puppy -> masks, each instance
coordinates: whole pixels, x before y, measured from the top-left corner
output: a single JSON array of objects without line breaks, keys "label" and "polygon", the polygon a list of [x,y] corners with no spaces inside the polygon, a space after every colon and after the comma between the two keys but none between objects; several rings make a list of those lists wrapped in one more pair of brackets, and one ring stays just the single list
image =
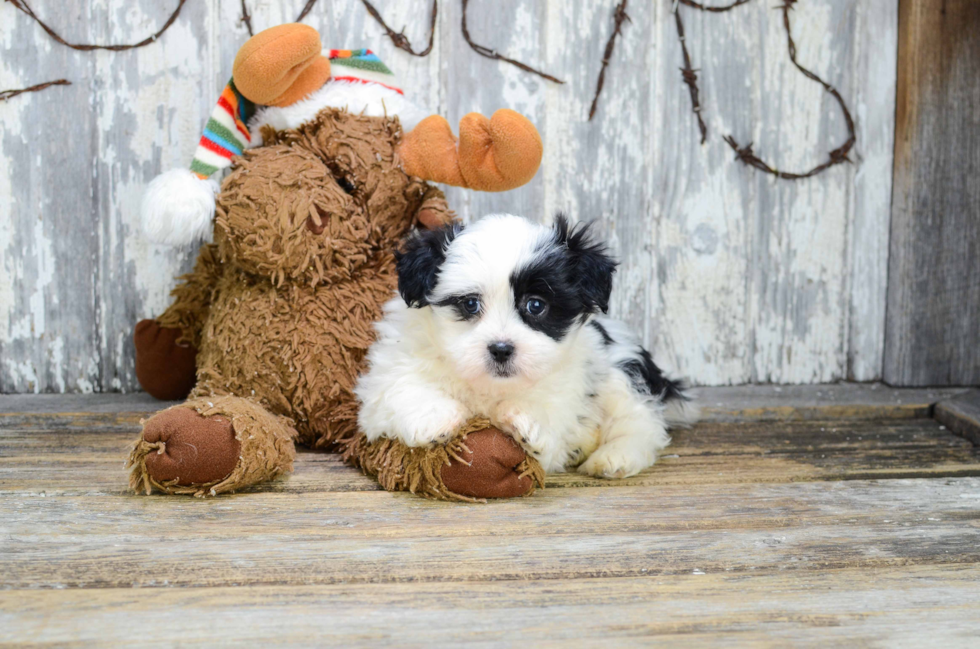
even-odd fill
[{"label": "puppy", "polygon": [[513,215],[491,215],[465,228],[457,224],[418,234],[408,240],[397,261],[400,296],[387,303],[383,320],[376,325],[378,337],[368,354],[369,368],[361,377],[355,391],[360,402],[359,425],[370,441],[382,437],[397,438],[412,447],[446,442],[461,425],[474,416],[484,416],[513,437],[551,473],[577,466],[580,472],[606,478],[628,477],[652,465],[669,440],[667,424],[690,424],[697,414],[680,384],[664,376],[641,345],[622,323],[597,315],[607,311],[616,264],[603,245],[592,239],[588,226],[571,228],[560,213],[550,228]]}]

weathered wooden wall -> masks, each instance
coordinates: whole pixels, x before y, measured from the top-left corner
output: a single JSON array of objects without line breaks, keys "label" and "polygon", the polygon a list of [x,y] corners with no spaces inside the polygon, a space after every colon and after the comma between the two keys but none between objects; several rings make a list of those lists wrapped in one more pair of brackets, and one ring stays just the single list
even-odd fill
[{"label": "weathered wooden wall", "polygon": [[[760,0],[725,14],[704,14],[682,6],[692,58],[699,72],[710,140],[702,147],[678,69],[682,63],[669,0],[634,0],[628,7],[632,20],[618,43],[597,116],[585,121],[616,1],[503,0],[471,2],[470,28],[476,40],[568,80],[561,87],[473,53],[461,38],[461,2],[442,1],[435,50],[427,59],[412,58],[392,46],[358,0],[323,0],[308,18],[328,46],[368,46],[378,51],[419,102],[455,121],[468,111],[511,107],[524,112],[539,126],[547,146],[542,170],[529,186],[502,196],[450,191],[455,208],[467,219],[492,211],[517,211],[541,220],[562,209],[577,219],[597,219],[622,261],[613,309],[642,333],[665,365],[701,384],[800,383],[879,378],[882,373],[894,114],[897,3],[893,0],[804,0],[792,13],[800,61],[841,89],[859,126],[855,161],[803,182],[778,181],[737,164],[721,136],[730,132],[782,169],[808,169],[846,138],[845,124],[833,100],[790,66],[780,14]],[[76,52],[59,45],[8,3],[0,4],[0,89],[67,76],[74,84],[0,103],[0,392],[136,390],[130,334],[135,320],[161,312],[175,275],[188,268],[193,253],[151,245],[140,238],[136,216],[141,190],[160,170],[186,165],[246,31],[239,22],[240,0],[189,0],[176,24],[154,45],[131,52]],[[176,0],[33,1],[33,8],[71,41],[131,42],[155,31],[176,5]],[[407,24],[413,43],[424,40],[430,0],[376,2],[395,29]],[[256,29],[294,19],[303,0],[250,0]]]},{"label": "weathered wooden wall", "polygon": [[902,0],[895,158],[884,378],[899,385],[949,384],[956,385],[980,384],[980,109],[980,3],[975,0]]}]

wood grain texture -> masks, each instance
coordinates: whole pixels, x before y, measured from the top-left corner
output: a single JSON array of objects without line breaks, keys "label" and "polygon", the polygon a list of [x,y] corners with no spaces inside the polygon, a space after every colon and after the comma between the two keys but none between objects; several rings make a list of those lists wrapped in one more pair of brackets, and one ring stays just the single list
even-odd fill
[{"label": "wood grain texture", "polygon": [[[66,397],[62,413],[45,397],[6,397],[23,408],[0,417],[0,645],[157,644],[171,646],[260,645],[425,646],[468,643],[597,646],[632,644],[794,646],[860,645],[969,646],[980,630],[980,552],[976,543],[980,514],[980,452],[933,420],[901,418],[823,420],[713,421],[680,433],[657,468],[632,480],[600,482],[559,475],[533,497],[471,506],[378,491],[374,482],[323,453],[304,453],[297,459],[297,475],[256,492],[211,499],[134,496],[123,492],[122,448],[138,428],[130,418],[147,405],[142,395]],[[785,390],[807,413],[821,410],[821,400],[806,392],[823,391],[829,408],[864,399],[866,408],[901,412],[895,391],[841,393],[821,387]],[[730,388],[725,411],[751,413],[758,389]],[[909,401],[922,400],[921,390],[899,392]]]},{"label": "wood grain texture", "polygon": [[[869,419],[920,418],[930,416],[933,405],[966,392],[968,388],[892,388],[879,383],[865,384],[841,383],[818,385],[776,386],[754,385],[698,388],[693,394],[700,407],[703,421],[754,421],[766,419]],[[109,419],[92,419],[92,423],[123,421],[131,422],[177,403],[160,401],[144,393],[132,394],[107,393],[103,394],[38,395],[32,394],[0,395],[0,425],[60,426],[60,422],[88,414],[113,416]]]},{"label": "wood grain texture", "polygon": [[[931,419],[838,419],[810,420],[790,417],[784,412],[775,420],[768,409],[757,414],[768,421],[746,420],[756,409],[747,409],[741,421],[704,422],[688,430],[674,431],[672,444],[654,467],[626,480],[606,481],[572,473],[548,475],[547,488],[692,486],[809,481],[980,476],[980,453],[968,440],[958,437]],[[121,462],[139,431],[139,412],[114,413],[66,413],[59,418],[48,414],[10,414],[0,419],[0,494],[29,493],[40,495],[125,495],[128,476]],[[293,493],[377,491],[376,481],[343,464],[333,453],[300,452],[292,476],[253,488],[249,492]]]},{"label": "wood grain texture", "polygon": [[213,646],[218,638],[230,643],[271,646],[320,644],[353,647],[392,644],[415,647],[470,643],[501,646],[518,638],[532,645],[602,646],[656,642],[657,646],[686,647],[705,644],[826,647],[828,643],[852,646],[969,646],[980,632],[980,567],[957,565],[928,565],[873,570],[843,569],[809,572],[758,569],[751,571],[597,579],[505,581],[470,583],[374,584],[302,586],[264,586],[247,588],[129,589],[0,591],[0,638],[23,638],[39,644],[131,644],[136,623],[141,644],[165,637],[182,646]]},{"label": "wood grain texture", "polygon": [[[618,41],[596,117],[590,124],[587,113],[615,3],[514,0],[471,3],[469,24],[475,40],[567,80],[561,87],[471,52],[460,34],[461,2],[441,2],[435,50],[422,60],[395,49],[357,0],[320,2],[305,21],[319,29],[327,46],[373,47],[399,76],[408,93],[455,124],[466,112],[512,107],[534,119],[546,142],[541,173],[527,187],[497,196],[450,190],[452,204],[468,221],[489,212],[513,211],[546,221],[560,208],[579,220],[597,219],[622,263],[612,310],[639,331],[663,364],[705,386],[757,382],[812,383],[847,378],[870,381],[881,376],[892,143],[896,8],[893,0],[810,0],[796,4],[793,27],[801,61],[839,88],[855,114],[859,130],[856,161],[804,183],[777,182],[737,165],[720,136],[730,132],[784,168],[806,167],[837,145],[845,131],[837,109],[821,90],[790,67],[779,16],[760,0],[723,15],[704,15],[683,6],[695,68],[699,66],[710,141],[701,147],[678,69],[681,60],[668,0],[630,4],[631,21]],[[247,37],[237,0],[202,0],[188,3],[175,25],[153,46],[125,53],[79,53],[58,46],[10,4],[0,5],[0,87],[21,87],[48,78],[68,77],[76,84],[0,103],[0,271],[13,280],[0,282],[0,392],[129,391],[137,389],[130,338],[134,321],[162,312],[175,275],[187,269],[194,252],[149,245],[136,230],[136,211],[143,188],[159,171],[187,165],[217,93],[228,78],[234,53]],[[128,41],[154,31],[172,10],[171,3],[65,0],[57,8],[35,7],[71,40]],[[376,3],[389,23],[418,42],[425,40],[430,0]],[[250,2],[256,30],[294,19],[305,1]]]},{"label": "wood grain texture", "polygon": [[970,440],[975,446],[980,446],[980,390],[972,390],[952,398],[942,401],[936,405],[935,412],[936,419],[958,435]]},{"label": "wood grain texture", "polygon": [[536,497],[472,506],[425,500],[404,493],[372,492],[285,494],[266,493],[211,500],[104,496],[44,497],[28,493],[6,495],[0,502],[6,533],[0,559],[2,582],[7,589],[159,587],[599,578],[762,570],[809,571],[849,567],[869,569],[934,564],[974,564],[980,561],[975,529],[980,478],[953,478],[942,480],[857,481],[836,483],[754,484],[728,486],[546,490]]},{"label": "wood grain texture", "polygon": [[970,385],[980,383],[980,181],[980,82],[976,66],[980,56],[980,4],[969,0],[902,0],[901,7],[895,160],[884,379],[895,385]]}]

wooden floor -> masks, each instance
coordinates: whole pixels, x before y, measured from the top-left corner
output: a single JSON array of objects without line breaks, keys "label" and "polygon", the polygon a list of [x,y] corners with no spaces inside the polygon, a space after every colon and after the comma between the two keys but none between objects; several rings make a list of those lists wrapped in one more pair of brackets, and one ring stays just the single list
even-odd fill
[{"label": "wooden floor", "polygon": [[[268,644],[417,645],[447,644],[616,646],[628,644],[975,646],[980,635],[980,453],[968,438],[978,390],[897,391],[878,386],[823,386],[806,388],[734,388],[703,391],[707,422],[679,433],[658,466],[632,479],[604,482],[571,475],[552,476],[547,488],[531,498],[477,505],[450,504],[380,491],[374,481],[323,453],[302,453],[292,477],[248,493],[208,500],[128,494],[123,461],[141,416],[160,406],[141,395],[0,397],[0,644]],[[931,417],[941,412],[959,413],[944,424]],[[961,406],[933,408],[937,401]]]}]

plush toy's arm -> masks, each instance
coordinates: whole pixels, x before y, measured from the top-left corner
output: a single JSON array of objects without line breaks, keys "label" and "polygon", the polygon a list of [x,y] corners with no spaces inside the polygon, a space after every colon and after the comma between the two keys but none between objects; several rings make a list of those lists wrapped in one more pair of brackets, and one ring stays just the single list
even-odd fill
[{"label": "plush toy's arm", "polygon": [[341,443],[342,458],[367,473],[376,476],[380,484],[388,491],[408,491],[428,498],[462,501],[529,496],[539,487],[544,487],[545,475],[539,461],[529,455],[508,435],[491,426],[488,420],[475,418],[461,427],[448,442],[428,447],[410,447],[397,440],[384,438],[369,442],[363,432]]},{"label": "plush toy's arm", "polygon": [[175,300],[156,320],[162,327],[181,329],[181,335],[178,342],[198,347],[203,326],[208,314],[215,287],[223,272],[223,268],[218,258],[217,244],[208,244],[201,247],[196,263],[192,272],[179,278],[180,282],[170,294]]},{"label": "plush toy's arm", "polygon": [[416,219],[421,226],[427,229],[435,229],[448,224],[456,220],[456,215],[449,207],[443,192],[434,186],[429,186],[425,193],[421,204],[416,214]]},{"label": "plush toy's arm", "polygon": [[217,255],[217,245],[211,244],[202,247],[193,272],[180,278],[181,282],[172,292],[175,301],[159,318],[143,320],[137,323],[134,334],[137,379],[145,391],[158,399],[173,400],[185,398],[194,385],[196,378],[196,357],[204,324],[208,314],[215,287],[222,271]]}]

